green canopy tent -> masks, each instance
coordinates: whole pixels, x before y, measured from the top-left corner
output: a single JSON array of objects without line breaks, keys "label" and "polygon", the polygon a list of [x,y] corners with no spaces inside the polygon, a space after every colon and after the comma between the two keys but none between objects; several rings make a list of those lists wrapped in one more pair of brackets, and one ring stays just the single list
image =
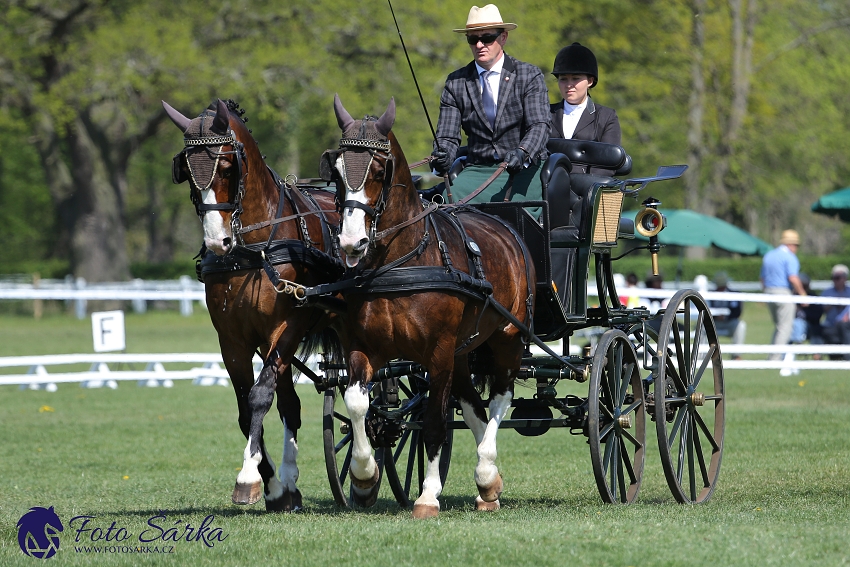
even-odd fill
[{"label": "green canopy tent", "polygon": [[838,216],[843,222],[850,222],[850,186],[824,195],[813,204],[810,209],[814,212],[830,216]]},{"label": "green canopy tent", "polygon": [[[723,250],[744,255],[763,255],[768,251],[773,248],[770,244],[723,220],[686,209],[678,210],[660,209],[667,220],[667,227],[658,234],[660,244],[680,246],[716,247]],[[634,219],[638,211],[623,211],[623,216]],[[635,238],[643,240],[649,240],[636,233]]]}]

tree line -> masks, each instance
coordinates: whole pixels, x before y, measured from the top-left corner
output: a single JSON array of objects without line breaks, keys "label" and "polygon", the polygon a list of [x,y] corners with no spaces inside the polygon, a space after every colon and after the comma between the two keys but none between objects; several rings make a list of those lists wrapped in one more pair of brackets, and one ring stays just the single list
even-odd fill
[{"label": "tree line", "polygon": [[[164,115],[159,100],[165,100],[188,116],[195,116],[215,98],[239,100],[267,160],[279,173],[315,177],[320,154],[340,137],[331,109],[334,92],[354,114],[378,114],[394,96],[399,110],[394,130],[411,162],[431,153],[431,134],[387,3],[376,1],[231,0],[215,3],[147,0],[1,0],[0,5],[0,128],[4,134],[0,162],[0,219],[7,235],[2,254],[4,270],[51,261],[67,262],[73,274],[94,281],[128,279],[130,262],[168,262],[196,251],[202,235],[184,187],[170,184],[170,159],[180,148],[181,136]],[[593,49],[599,61],[600,81],[591,93],[596,101],[617,109],[636,175],[649,175],[661,164],[688,163],[686,178],[652,187],[667,208],[687,207],[721,217],[771,242],[783,228],[796,227],[804,236],[804,253],[846,253],[848,230],[837,221],[812,214],[808,207],[819,195],[850,184],[848,125],[850,113],[850,6],[842,0],[655,0],[602,2],[515,0],[497,3],[505,19],[517,23],[505,51],[540,67],[547,75],[551,101],[559,100],[556,81],[549,74],[557,49],[576,40]],[[464,25],[469,5],[409,0],[393,5],[431,120],[436,121],[444,77],[471,59],[467,44],[452,29]]]}]

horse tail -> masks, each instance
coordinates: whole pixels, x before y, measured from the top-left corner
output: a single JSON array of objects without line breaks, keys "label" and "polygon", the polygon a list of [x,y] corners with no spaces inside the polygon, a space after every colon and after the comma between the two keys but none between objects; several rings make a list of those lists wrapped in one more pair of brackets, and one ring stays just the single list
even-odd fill
[{"label": "horse tail", "polygon": [[345,361],[343,348],[340,340],[336,332],[330,326],[325,328],[308,334],[303,340],[296,354],[300,358],[305,361],[311,356],[317,354],[323,354],[325,361],[334,364],[341,364]]}]

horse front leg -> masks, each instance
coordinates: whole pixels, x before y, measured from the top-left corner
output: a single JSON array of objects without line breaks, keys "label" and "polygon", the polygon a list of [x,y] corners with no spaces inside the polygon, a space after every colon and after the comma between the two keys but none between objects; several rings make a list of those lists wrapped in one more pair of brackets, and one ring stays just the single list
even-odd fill
[{"label": "horse front leg", "polygon": [[[247,444],[243,453],[243,465],[237,477],[232,497],[233,504],[250,505],[256,503],[262,496],[264,482],[267,486],[275,477],[274,465],[265,448],[263,437],[263,419],[270,409],[274,396],[278,369],[276,362],[278,356],[274,354],[267,357],[260,375],[247,394],[247,403],[245,407],[240,403],[240,424],[247,438]],[[270,490],[279,491],[273,484]]]},{"label": "horse front leg", "polygon": [[440,474],[440,459],[442,446],[445,442],[447,433],[446,424],[446,412],[448,405],[449,392],[452,376],[452,369],[450,364],[448,369],[429,371],[430,377],[428,405],[423,421],[423,437],[428,463],[420,495],[414,503],[412,517],[416,519],[424,519],[438,516],[440,510],[439,497],[442,491],[442,482]]},{"label": "horse front leg", "polygon": [[369,507],[375,504],[378,494],[380,473],[372,452],[372,448],[365,430],[365,420],[370,403],[367,385],[373,373],[372,367],[367,357],[361,352],[352,352],[349,358],[349,371],[350,381],[344,395],[344,401],[351,421],[352,447],[350,467],[352,498],[355,504],[364,507]]},{"label": "horse front leg", "polygon": [[277,511],[294,512],[302,509],[302,496],[296,485],[299,475],[297,463],[298,450],[297,433],[301,426],[301,411],[300,400],[294,387],[291,366],[287,365],[280,375],[277,386],[277,408],[284,428],[283,449],[281,465],[279,471],[279,478],[273,477],[266,485],[265,501],[267,511]]}]

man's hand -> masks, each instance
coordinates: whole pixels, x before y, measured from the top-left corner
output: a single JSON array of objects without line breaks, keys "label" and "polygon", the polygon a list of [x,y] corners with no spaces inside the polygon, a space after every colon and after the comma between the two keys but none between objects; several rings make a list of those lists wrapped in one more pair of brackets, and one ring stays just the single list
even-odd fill
[{"label": "man's hand", "polygon": [[507,154],[505,161],[507,165],[507,169],[511,174],[520,171],[528,157],[527,153],[521,148],[517,148]]},{"label": "man's hand", "polygon": [[431,165],[433,169],[440,173],[444,173],[448,172],[452,164],[449,160],[448,153],[440,149],[432,151],[431,158]]}]

